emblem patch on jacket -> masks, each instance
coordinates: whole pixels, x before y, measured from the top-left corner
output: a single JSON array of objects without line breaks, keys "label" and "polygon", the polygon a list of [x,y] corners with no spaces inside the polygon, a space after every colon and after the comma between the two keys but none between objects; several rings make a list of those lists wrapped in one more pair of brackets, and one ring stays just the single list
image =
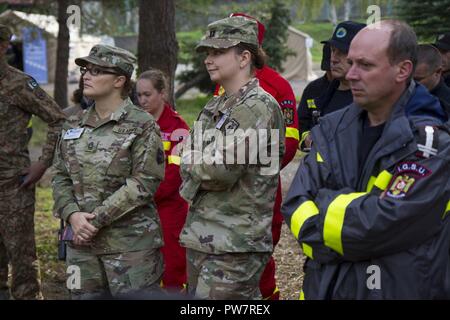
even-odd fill
[{"label": "emblem patch on jacket", "polygon": [[392,198],[399,199],[405,197],[406,195],[417,181],[431,174],[430,170],[424,166],[418,163],[414,162],[403,162],[398,164],[394,172],[394,176],[390,185],[387,190],[386,195]]},{"label": "emblem patch on jacket", "polygon": [[294,122],[294,110],[291,108],[284,108],[283,111],[284,118],[285,120],[285,124],[288,126],[292,125]]}]

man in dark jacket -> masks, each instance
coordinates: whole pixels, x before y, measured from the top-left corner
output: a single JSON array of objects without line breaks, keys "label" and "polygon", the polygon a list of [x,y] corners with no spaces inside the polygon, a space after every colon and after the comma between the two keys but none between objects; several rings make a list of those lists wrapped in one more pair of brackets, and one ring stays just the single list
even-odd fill
[{"label": "man in dark jacket", "polygon": [[446,85],[442,76],[442,59],[438,50],[431,45],[426,44],[418,45],[418,56],[417,65],[414,72],[414,79],[426,87],[430,92],[433,95],[439,99],[442,106],[448,115],[450,115],[450,88]]},{"label": "man in dark jacket", "polygon": [[330,46],[330,68],[333,79],[325,91],[311,102],[307,104],[307,109],[303,108],[301,119],[299,126],[302,135],[301,148],[306,151],[310,148],[311,142],[311,138],[307,133],[317,122],[318,117],[322,116],[340,109],[352,103],[353,99],[349,84],[345,77],[350,67],[347,61],[347,55],[351,42],[354,37],[366,24],[350,21],[344,21],[337,25],[330,40],[321,42]]},{"label": "man in dark jacket", "polygon": [[438,35],[434,44],[432,45],[434,46],[440,51],[442,58],[443,64],[443,75],[442,75],[447,86],[450,86],[450,32],[446,32],[448,33]]},{"label": "man in dark jacket", "polygon": [[347,75],[354,98],[353,104],[321,119],[318,126],[312,129],[313,145],[310,153],[299,168],[282,209],[286,221],[308,258],[305,265],[305,275],[301,296],[305,299],[450,299],[450,218],[450,182],[447,175],[450,170],[450,139],[449,128],[443,125],[446,117],[437,99],[429,94],[425,88],[411,80],[417,52],[417,39],[411,28],[403,22],[388,20],[365,28],[356,35],[351,45],[348,57],[351,67]]}]

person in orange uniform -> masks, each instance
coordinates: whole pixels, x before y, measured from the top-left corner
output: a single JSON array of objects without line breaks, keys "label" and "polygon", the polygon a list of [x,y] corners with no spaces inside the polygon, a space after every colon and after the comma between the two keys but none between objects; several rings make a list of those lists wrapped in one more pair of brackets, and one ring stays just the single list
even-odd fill
[{"label": "person in orange uniform", "polygon": [[166,94],[167,82],[164,74],[161,70],[152,69],[141,74],[137,80],[136,91],[140,106],[154,116],[160,128],[165,152],[165,178],[161,183],[155,195],[155,201],[160,218],[163,232],[164,246],[162,250],[165,266],[162,283],[164,288],[170,291],[180,291],[184,288],[186,281],[186,256],[185,249],[179,245],[179,235],[185,222],[188,210],[188,204],[179,194],[179,188],[181,184],[181,179],[179,171],[180,158],[173,151],[174,147],[189,134],[189,127],[179,114],[166,102]]},{"label": "person in orange uniform", "polygon": [[[260,86],[274,97],[279,104],[285,118],[286,130],[285,153],[282,163],[282,169],[295,157],[299,142],[298,117],[296,107],[296,99],[292,88],[288,81],[281,76],[277,71],[265,65],[262,69],[256,69],[256,76],[259,80]],[[262,295],[265,300],[279,300],[280,293],[276,285],[275,270],[276,268],[274,259],[271,257],[261,277],[260,284],[260,290]],[[281,190],[281,180],[279,183],[274,208],[274,214],[272,224],[272,232],[274,249],[280,238],[283,219],[281,212],[282,197]],[[264,38],[265,26],[255,18],[242,13],[234,13],[230,16],[244,16],[256,20],[258,24],[258,40],[261,46]],[[216,86],[214,95],[222,95],[224,91],[220,86]]]}]

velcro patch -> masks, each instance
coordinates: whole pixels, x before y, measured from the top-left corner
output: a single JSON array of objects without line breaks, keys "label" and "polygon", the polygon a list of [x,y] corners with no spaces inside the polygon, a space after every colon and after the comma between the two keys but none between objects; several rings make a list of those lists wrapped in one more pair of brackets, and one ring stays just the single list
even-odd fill
[{"label": "velcro patch", "polygon": [[240,126],[240,124],[236,119],[232,118],[228,120],[224,126],[224,130],[226,134],[230,134],[234,133],[236,129]]}]

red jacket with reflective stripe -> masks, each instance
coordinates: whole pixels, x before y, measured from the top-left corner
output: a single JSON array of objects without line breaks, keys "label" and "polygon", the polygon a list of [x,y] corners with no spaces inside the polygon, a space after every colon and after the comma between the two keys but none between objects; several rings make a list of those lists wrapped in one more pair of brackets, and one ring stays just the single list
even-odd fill
[{"label": "red jacket with reflective stripe", "polygon": [[187,203],[183,200],[179,194],[179,188],[181,184],[181,179],[179,171],[179,157],[171,155],[172,151],[177,144],[182,140],[183,136],[189,133],[189,127],[177,112],[172,109],[169,105],[165,105],[164,110],[162,114],[157,122],[160,128],[165,152],[165,178],[161,183],[155,195],[155,201],[159,209],[162,203],[165,207],[169,205],[174,208],[186,205],[187,209]]}]

